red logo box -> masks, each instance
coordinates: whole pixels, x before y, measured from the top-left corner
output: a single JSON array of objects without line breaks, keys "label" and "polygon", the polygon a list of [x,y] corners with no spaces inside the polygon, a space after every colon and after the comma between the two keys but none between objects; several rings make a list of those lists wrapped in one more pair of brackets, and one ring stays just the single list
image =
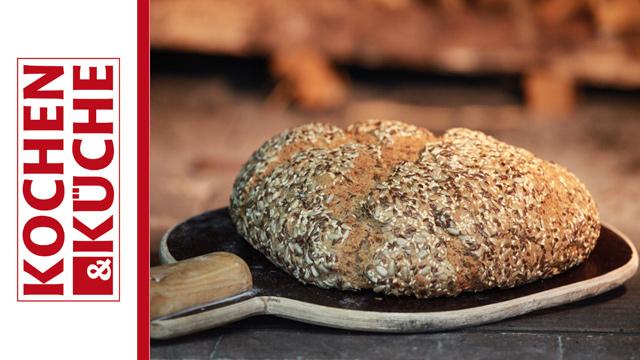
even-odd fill
[{"label": "red logo box", "polygon": [[113,257],[75,257],[73,260],[73,295],[108,295],[113,293],[113,273],[112,269]]}]

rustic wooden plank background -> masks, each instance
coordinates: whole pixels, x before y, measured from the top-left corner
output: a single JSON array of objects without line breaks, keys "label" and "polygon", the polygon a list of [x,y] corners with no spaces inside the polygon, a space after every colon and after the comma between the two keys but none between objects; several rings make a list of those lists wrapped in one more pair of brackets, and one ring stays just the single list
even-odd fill
[{"label": "rustic wooden plank background", "polygon": [[340,62],[370,66],[400,66],[413,69],[470,74],[489,72],[505,74],[521,74],[527,79],[522,86],[528,108],[539,113],[568,113],[574,109],[576,85],[585,84],[639,89],[640,85],[640,0],[519,0],[362,0],[358,1],[342,0],[152,0],[151,5],[151,45],[157,48],[191,50],[205,53],[244,56],[260,54],[272,60],[273,75],[282,81],[281,92],[307,109],[327,109],[343,103],[350,87],[333,72],[332,64]]},{"label": "rustic wooden plank background", "polygon": [[[530,117],[522,108],[518,77],[442,77],[390,69],[373,71],[344,67],[339,70],[351,79],[352,87],[347,103],[336,111],[316,113],[299,110],[278,96],[264,60],[211,57],[155,52],[152,59],[151,152],[151,202],[152,262],[157,264],[157,244],[162,233],[176,222],[208,209],[226,206],[233,181],[241,165],[262,142],[283,129],[311,121],[323,121],[343,125],[369,117],[394,118],[423,126],[438,132],[453,126],[463,126],[483,130],[505,141],[527,148],[541,157],[555,161],[567,167],[581,178],[596,198],[602,218],[626,233],[636,244],[640,246],[640,147],[637,140],[640,133],[640,93],[584,89],[576,113],[567,119],[545,119]],[[436,334],[392,335],[338,331],[266,316],[246,320],[229,326],[176,340],[152,342],[151,354],[153,359],[218,359],[241,358],[263,359],[286,358],[310,359],[519,358],[596,359],[605,358],[640,359],[640,276],[635,276],[624,286],[595,298],[472,329]]]}]

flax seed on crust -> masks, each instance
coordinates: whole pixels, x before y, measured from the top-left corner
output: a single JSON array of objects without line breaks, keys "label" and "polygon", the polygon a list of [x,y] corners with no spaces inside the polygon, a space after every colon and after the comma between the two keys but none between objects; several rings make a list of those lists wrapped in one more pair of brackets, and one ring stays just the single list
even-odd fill
[{"label": "flax seed on crust", "polygon": [[600,231],[599,217],[595,203],[583,184],[563,167],[537,158],[528,151],[503,143],[480,132],[464,129],[451,129],[439,138],[425,129],[395,121],[371,120],[354,124],[345,130],[326,124],[309,124],[285,131],[268,141],[255,152],[238,175],[232,191],[230,213],[239,233],[276,265],[302,282],[328,288],[351,290],[370,288],[380,293],[421,297],[454,296],[464,291],[477,291],[497,287],[510,287],[555,275],[581,263],[593,250]]}]

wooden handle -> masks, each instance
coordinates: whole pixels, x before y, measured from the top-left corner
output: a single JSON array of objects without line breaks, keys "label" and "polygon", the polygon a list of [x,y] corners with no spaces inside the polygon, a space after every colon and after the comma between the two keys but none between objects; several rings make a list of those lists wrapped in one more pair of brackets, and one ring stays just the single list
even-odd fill
[{"label": "wooden handle", "polygon": [[151,268],[150,273],[150,315],[151,319],[175,313],[192,307],[209,303],[239,294],[252,288],[252,277],[247,264],[239,257],[233,254],[225,252],[216,252],[174,263]]}]

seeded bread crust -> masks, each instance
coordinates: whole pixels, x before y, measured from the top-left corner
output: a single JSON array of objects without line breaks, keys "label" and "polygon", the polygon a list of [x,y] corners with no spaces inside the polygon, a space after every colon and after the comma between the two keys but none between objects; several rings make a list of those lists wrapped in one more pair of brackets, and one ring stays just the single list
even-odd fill
[{"label": "seeded bread crust", "polygon": [[503,143],[480,132],[464,129],[451,129],[439,138],[425,129],[394,121],[369,120],[349,126],[346,130],[324,124],[309,124],[285,131],[268,141],[255,152],[240,172],[232,190],[230,214],[240,234],[275,264],[302,282],[328,288],[351,290],[372,288],[375,292],[421,297],[454,296],[463,291],[477,291],[497,287],[510,287],[555,275],[581,263],[593,250],[600,231],[599,215],[595,203],[583,184],[563,167],[537,158],[528,151]]}]

